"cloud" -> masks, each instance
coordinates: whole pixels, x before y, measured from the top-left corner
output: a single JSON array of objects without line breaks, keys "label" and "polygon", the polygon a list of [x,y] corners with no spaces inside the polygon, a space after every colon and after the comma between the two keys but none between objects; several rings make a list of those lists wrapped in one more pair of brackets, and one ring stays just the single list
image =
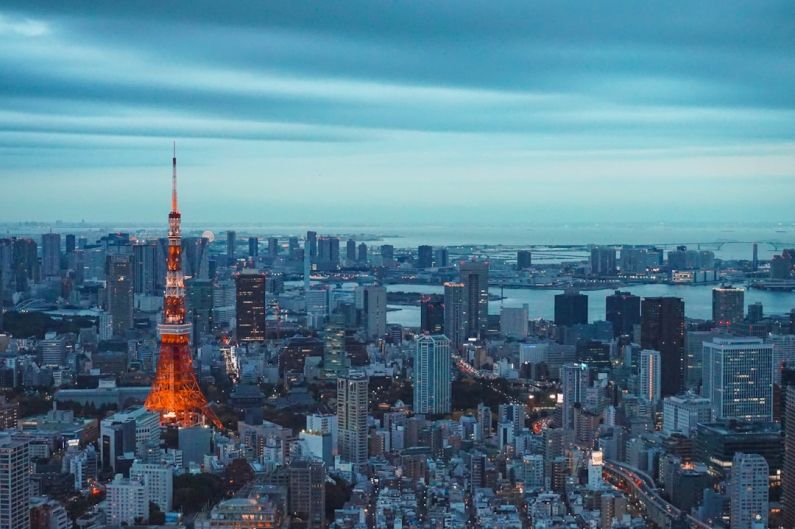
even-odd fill
[{"label": "cloud", "polygon": [[6,35],[28,37],[39,37],[45,35],[50,31],[48,25],[41,21],[26,18],[18,19],[8,17],[0,14],[0,36]]}]

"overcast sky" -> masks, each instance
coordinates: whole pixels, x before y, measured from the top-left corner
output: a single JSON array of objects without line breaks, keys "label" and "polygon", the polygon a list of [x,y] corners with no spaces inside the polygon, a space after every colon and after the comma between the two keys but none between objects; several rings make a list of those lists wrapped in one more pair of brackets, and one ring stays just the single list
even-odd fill
[{"label": "overcast sky", "polygon": [[182,210],[191,221],[453,221],[489,219],[495,221],[617,220],[716,221],[792,220],[795,197],[795,2],[659,2],[403,0],[388,1],[116,2],[37,2],[6,0],[0,4],[0,220],[159,220],[169,207],[171,140],[177,139]]}]

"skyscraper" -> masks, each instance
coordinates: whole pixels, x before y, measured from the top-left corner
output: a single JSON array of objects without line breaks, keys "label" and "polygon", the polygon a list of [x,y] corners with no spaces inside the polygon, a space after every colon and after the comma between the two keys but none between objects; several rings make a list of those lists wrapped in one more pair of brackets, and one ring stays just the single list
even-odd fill
[{"label": "skyscraper", "polygon": [[525,270],[530,268],[532,264],[532,255],[530,250],[519,250],[517,253],[517,270]]},{"label": "skyscraper", "polygon": [[369,338],[382,338],[386,333],[386,289],[381,286],[361,286],[356,289],[356,307],[361,311],[362,319],[366,333]]},{"label": "skyscraper", "polygon": [[29,446],[27,440],[14,440],[9,433],[0,432],[0,527],[10,529],[29,529],[30,525],[30,467]]},{"label": "skyscraper", "polygon": [[263,341],[266,336],[265,331],[266,321],[265,306],[266,274],[255,270],[247,269],[235,275],[236,291],[236,335],[238,341]]},{"label": "skyscraper", "polygon": [[54,233],[46,233],[42,235],[42,275],[45,277],[58,277],[60,274],[61,250],[60,252],[61,239],[60,234]]},{"label": "skyscraper", "polygon": [[369,387],[367,375],[363,371],[351,370],[346,373],[338,375],[337,382],[337,396],[336,400],[337,410],[338,450],[340,457],[358,467],[366,464],[368,455],[368,441],[367,418],[369,411]]},{"label": "skyscraper", "polygon": [[363,242],[358,245],[357,250],[357,261],[360,263],[367,263],[368,259],[367,255],[368,253],[368,249],[367,244]]},{"label": "skyscraper", "polygon": [[211,332],[211,328],[213,305],[213,285],[212,281],[205,279],[190,279],[185,281],[186,291],[186,300],[187,318],[191,323],[193,327],[193,343],[198,345],[200,337],[204,336]]},{"label": "skyscraper", "polygon": [[643,349],[640,354],[639,365],[639,396],[644,399],[654,404],[658,403],[661,397],[661,378],[660,355],[659,351],[649,350]]},{"label": "skyscraper", "polygon": [[743,322],[744,317],[744,289],[740,288],[735,288],[729,285],[714,288],[712,292],[712,317],[713,323],[719,326],[730,327]]},{"label": "skyscraper", "polygon": [[703,395],[711,401],[714,418],[718,420],[733,420],[755,422],[769,422],[773,420],[773,378],[772,374],[773,356],[773,344],[765,343],[760,338],[715,338],[710,342],[704,342],[703,347]]},{"label": "skyscraper", "polygon": [[472,260],[459,262],[459,275],[464,287],[465,326],[465,338],[484,336],[488,325],[488,308],[489,294],[488,290],[489,272],[489,262]]},{"label": "skyscraper", "polygon": [[229,264],[233,263],[236,259],[236,232],[232,230],[228,230],[226,233],[227,237],[226,243],[227,249],[227,259]]},{"label": "skyscraper", "polygon": [[151,242],[139,242],[132,245],[133,288],[135,294],[156,295],[158,282],[156,278],[157,270],[156,262],[157,254],[157,241]]},{"label": "skyscraper", "polygon": [[420,301],[421,313],[421,331],[430,334],[440,334],[444,333],[444,300],[443,296],[437,295],[428,295],[422,297]]},{"label": "skyscraper", "polygon": [[277,258],[280,251],[279,241],[277,237],[268,237],[268,257],[273,260]]},{"label": "skyscraper", "polygon": [[467,325],[466,324],[467,317],[466,308],[464,301],[464,283],[445,282],[444,287],[444,332],[450,339],[454,348],[460,349],[467,337],[466,332]]},{"label": "skyscraper", "polygon": [[417,253],[417,268],[431,268],[433,265],[433,248],[428,245],[419,245]]},{"label": "skyscraper", "polygon": [[451,410],[451,366],[450,341],[445,335],[424,335],[417,338],[413,368],[414,372],[413,383],[414,396],[413,400],[415,413],[432,414],[448,414]]},{"label": "skyscraper", "polygon": [[325,527],[325,493],[326,469],[323,461],[306,459],[293,460],[289,467],[289,479],[288,483],[289,491],[289,511],[291,519],[291,524],[308,529],[321,529]]},{"label": "skyscraper", "polygon": [[67,255],[74,252],[76,249],[76,236],[73,234],[67,234],[65,237],[65,252]]},{"label": "skyscraper", "polygon": [[589,385],[589,370],[587,364],[577,363],[563,364],[560,369],[561,387],[561,391],[563,395],[562,410],[562,425],[563,429],[569,432],[573,432],[575,427],[574,413],[574,405],[581,403],[585,400],[586,391]]},{"label": "skyscraper", "polygon": [[308,246],[308,256],[310,263],[315,263],[318,251],[317,242],[317,231],[307,231],[306,236],[305,243],[305,247],[304,249],[306,253]]},{"label": "skyscraper", "polygon": [[131,255],[113,255],[108,257],[107,274],[107,312],[111,315],[113,336],[123,336],[133,325],[133,300],[134,292],[133,287],[132,266]]},{"label": "skyscraper", "polygon": [[612,276],[616,274],[616,252],[615,248],[605,247],[596,247],[591,249],[590,260],[591,273],[596,276]]},{"label": "skyscraper", "polygon": [[768,525],[769,496],[768,479],[769,467],[764,457],[758,454],[737,452],[733,458],[728,489],[730,498],[730,529],[765,529]]},{"label": "skyscraper", "polygon": [[249,257],[253,259],[255,262],[258,257],[259,245],[259,241],[257,237],[248,237],[248,253]]},{"label": "skyscraper", "polygon": [[641,305],[641,348],[655,350],[660,352],[662,384],[661,385],[662,397],[678,394],[682,392],[684,380],[685,355],[684,342],[685,331],[684,316],[685,312],[683,299],[674,297],[649,297],[643,299]]},{"label": "skyscraper", "polygon": [[612,323],[614,336],[628,335],[632,336],[635,325],[640,323],[640,297],[633,295],[629,292],[624,292],[617,290],[613,294],[606,297],[606,320]]},{"label": "skyscraper", "polygon": [[321,237],[317,239],[317,246],[316,269],[322,271],[336,271],[339,267],[339,239],[335,237]]},{"label": "skyscraper", "polygon": [[352,263],[356,261],[356,241],[353,239],[348,239],[346,243],[346,260],[348,263]]},{"label": "skyscraper", "polygon": [[563,293],[555,295],[554,304],[555,324],[559,326],[571,326],[577,324],[588,324],[588,296],[580,293],[573,289],[566,289]]},{"label": "skyscraper", "polygon": [[795,527],[795,386],[789,385],[786,392],[785,401],[784,440],[784,460],[782,474],[782,487],[783,517],[784,527]]}]

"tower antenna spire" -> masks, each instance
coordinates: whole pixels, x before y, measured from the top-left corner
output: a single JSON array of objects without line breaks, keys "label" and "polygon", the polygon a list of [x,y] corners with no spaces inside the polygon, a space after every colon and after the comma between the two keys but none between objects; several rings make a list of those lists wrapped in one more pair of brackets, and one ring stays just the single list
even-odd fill
[{"label": "tower antenna spire", "polygon": [[177,177],[176,160],[176,152],[175,141],[174,139],[173,146],[172,171],[172,212],[178,212],[177,199],[177,190],[176,181]]}]

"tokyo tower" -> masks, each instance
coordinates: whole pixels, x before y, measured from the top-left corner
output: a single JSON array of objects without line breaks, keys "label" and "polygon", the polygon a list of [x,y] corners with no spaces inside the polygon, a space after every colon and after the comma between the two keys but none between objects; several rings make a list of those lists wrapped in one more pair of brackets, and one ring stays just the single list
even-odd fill
[{"label": "tokyo tower", "polygon": [[191,324],[186,322],[186,311],[181,252],[181,215],[178,211],[176,181],[176,149],[172,161],[172,201],[169,219],[167,266],[163,321],[158,328],[161,341],[160,354],[155,379],[145,403],[146,409],[160,413],[161,425],[190,426],[201,423],[203,417],[221,429],[221,423],[209,407],[208,403],[199,386],[193,369],[190,348]]}]

